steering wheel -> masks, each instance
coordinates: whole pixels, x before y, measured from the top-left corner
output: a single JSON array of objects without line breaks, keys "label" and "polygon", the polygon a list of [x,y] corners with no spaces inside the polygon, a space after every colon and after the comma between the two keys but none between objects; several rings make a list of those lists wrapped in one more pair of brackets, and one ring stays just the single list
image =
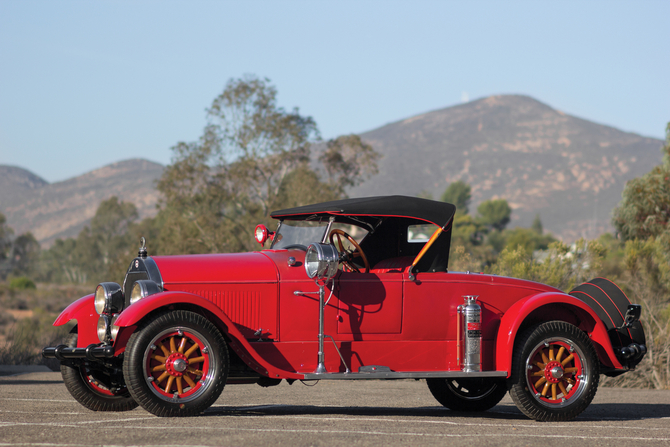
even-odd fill
[{"label": "steering wheel", "polygon": [[[359,268],[352,262],[352,258],[361,257],[365,267],[365,273],[369,273],[370,267],[369,263],[363,251],[358,243],[348,234],[344,231],[339,229],[333,229],[330,234],[329,238],[331,244],[335,245],[334,240],[336,236],[338,245],[337,246],[340,253],[340,258],[346,267],[355,272],[360,273]],[[346,238],[354,247],[353,251],[346,251],[342,242],[342,237]]]}]

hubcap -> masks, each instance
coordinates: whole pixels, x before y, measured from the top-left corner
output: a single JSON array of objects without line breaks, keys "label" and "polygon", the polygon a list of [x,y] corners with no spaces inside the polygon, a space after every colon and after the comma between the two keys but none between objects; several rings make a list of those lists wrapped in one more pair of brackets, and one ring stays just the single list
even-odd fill
[{"label": "hubcap", "polygon": [[162,399],[173,401],[177,399],[181,402],[187,402],[200,396],[211,384],[210,361],[209,350],[204,337],[197,332],[181,328],[164,331],[156,336],[149,345],[145,353],[144,362],[148,385],[153,392]]},{"label": "hubcap", "polygon": [[569,340],[558,337],[542,342],[535,346],[526,363],[526,380],[529,390],[536,400],[547,406],[554,407],[559,407],[568,405],[581,395],[588,384],[588,376],[584,359],[584,355],[579,348],[573,346]]}]

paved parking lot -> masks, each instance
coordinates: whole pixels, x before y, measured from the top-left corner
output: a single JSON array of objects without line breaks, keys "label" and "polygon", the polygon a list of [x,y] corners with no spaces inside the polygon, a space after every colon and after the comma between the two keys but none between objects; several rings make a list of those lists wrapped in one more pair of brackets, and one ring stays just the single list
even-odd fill
[{"label": "paved parking lot", "polygon": [[544,446],[637,444],[642,445],[670,445],[670,391],[615,389],[600,388],[593,404],[576,421],[559,423],[539,423],[526,419],[507,397],[490,412],[474,414],[456,413],[443,408],[433,399],[423,381],[321,381],[311,388],[299,382],[268,388],[251,385],[227,386],[218,402],[202,416],[191,418],[158,418],[141,409],[123,413],[98,413],[87,410],[70,397],[58,373],[50,372],[0,377],[0,446],[38,445],[42,446],[85,445],[129,446],[134,445],[188,446],[305,445],[467,445],[540,445]]}]

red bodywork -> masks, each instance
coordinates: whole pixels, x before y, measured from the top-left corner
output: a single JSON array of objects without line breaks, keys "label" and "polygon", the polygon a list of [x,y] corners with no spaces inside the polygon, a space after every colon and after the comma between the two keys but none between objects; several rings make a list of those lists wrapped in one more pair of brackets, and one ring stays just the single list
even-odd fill
[{"label": "red bodywork", "polygon": [[[552,287],[528,281],[491,275],[447,272],[420,272],[413,281],[408,276],[412,257],[375,265],[368,274],[339,271],[326,288],[326,299],[333,291],[324,311],[325,333],[332,336],[349,368],[356,372],[361,366],[383,365],[395,372],[436,372],[461,370],[457,358],[457,307],[463,303],[463,295],[477,295],[482,309],[482,371],[499,371],[509,377],[514,343],[519,331],[535,323],[558,319],[571,323],[589,334],[603,365],[615,369],[623,368],[614,353],[605,326],[592,309],[583,302]],[[300,379],[317,368],[318,304],[317,285],[305,275],[303,249],[267,250],[255,253],[153,257],[164,281],[164,291],[147,297],[128,307],[120,314],[116,323],[121,328],[114,344],[115,355],[123,353],[128,339],[139,323],[159,309],[188,309],[201,313],[217,325],[226,338],[232,351],[253,371],[270,378]],[[55,326],[77,319],[79,328],[78,347],[84,347],[99,341],[95,331],[98,316],[93,306],[93,295],[88,295],[70,305],[56,321]],[[325,346],[325,366],[329,372],[344,372],[345,368],[331,341],[327,340]]]}]

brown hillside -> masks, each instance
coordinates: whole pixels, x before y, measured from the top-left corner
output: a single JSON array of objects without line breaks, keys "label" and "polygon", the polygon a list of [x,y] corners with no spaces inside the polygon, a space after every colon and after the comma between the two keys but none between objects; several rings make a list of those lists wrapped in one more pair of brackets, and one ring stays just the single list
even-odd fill
[{"label": "brown hillside", "polygon": [[[163,169],[162,165],[141,159],[132,159],[109,165],[74,178],[52,184],[35,182],[31,183],[33,177],[40,179],[29,172],[18,168],[24,175],[15,170],[13,179],[8,178],[3,181],[12,186],[11,193],[3,188],[0,197],[0,210],[7,218],[8,224],[18,234],[30,231],[43,246],[49,246],[56,238],[75,237],[94,215],[100,202],[116,195],[120,200],[133,202],[137,207],[141,218],[155,215],[158,193],[155,188],[155,181],[162,173]],[[20,187],[27,184],[34,184],[34,187]],[[0,172],[8,167],[0,165]]]},{"label": "brown hillside", "polygon": [[545,228],[566,240],[573,240],[581,236],[594,237],[605,231],[611,231],[611,211],[618,203],[626,181],[645,173],[660,162],[662,141],[625,132],[568,115],[526,96],[507,95],[489,97],[468,103],[420,115],[364,133],[362,137],[383,154],[378,175],[351,191],[350,196],[401,194],[415,195],[425,190],[438,199],[451,181],[463,180],[472,186],[471,214],[482,200],[501,197],[509,201],[514,211],[511,226],[530,226],[535,214],[539,213]]}]

